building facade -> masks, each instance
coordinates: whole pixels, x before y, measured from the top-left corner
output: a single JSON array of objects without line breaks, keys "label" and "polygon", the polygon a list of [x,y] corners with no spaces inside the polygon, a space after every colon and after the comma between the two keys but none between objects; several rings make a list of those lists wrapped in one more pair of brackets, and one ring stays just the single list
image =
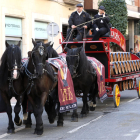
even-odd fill
[{"label": "building facade", "polygon": [[[60,33],[55,37],[54,38],[50,37],[47,33],[47,27],[50,22],[54,22],[58,24],[60,32],[64,31],[64,35],[66,32],[66,28],[68,25],[68,19],[70,15],[75,9],[75,5],[80,2],[81,4],[82,0],[70,0],[72,1],[66,0],[0,0],[0,51],[0,55],[1,57],[5,49],[5,40],[10,44],[17,44],[19,40],[21,43],[22,57],[27,57],[27,52],[32,50],[33,47],[32,42],[32,38],[36,40],[41,40],[45,42],[52,41],[54,41],[54,48],[57,48],[59,45],[59,39],[61,39],[61,33]],[[61,52],[61,48],[57,50],[59,51],[57,52]]]},{"label": "building facade", "polygon": [[[140,0],[126,0],[128,15],[128,27],[126,31],[126,50],[128,51],[131,49],[129,48],[137,49],[137,51],[140,51],[140,31],[139,33],[140,25]],[[91,14],[93,17],[96,13],[97,15],[98,7],[98,1],[100,0],[84,0],[84,6],[85,10]]]}]

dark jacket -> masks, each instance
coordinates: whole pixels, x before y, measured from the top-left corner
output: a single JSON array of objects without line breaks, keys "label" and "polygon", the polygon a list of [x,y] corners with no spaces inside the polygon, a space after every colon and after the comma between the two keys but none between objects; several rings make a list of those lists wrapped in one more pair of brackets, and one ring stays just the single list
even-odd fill
[{"label": "dark jacket", "polygon": [[[76,11],[72,13],[69,19],[68,24],[69,22],[69,25],[70,29],[72,25],[76,25],[75,26],[83,23],[91,20],[91,19],[90,15],[86,12],[82,11],[81,15],[79,17],[79,13],[78,15],[77,11]],[[88,28],[90,28],[90,24],[92,23],[88,23],[84,25],[87,25]],[[79,27],[85,26],[83,25]]]},{"label": "dark jacket", "polygon": [[[95,31],[96,28],[99,28],[100,29],[103,25],[106,29],[107,27],[108,33],[110,30],[109,25],[108,24],[110,20],[109,17],[105,17],[108,15],[106,13],[104,18],[102,18],[100,17],[103,17],[103,15],[98,15],[97,13],[94,17],[94,19],[99,18],[101,18],[101,19],[95,20],[93,23],[93,27]],[[102,19],[103,23],[101,23],[101,21]]]}]

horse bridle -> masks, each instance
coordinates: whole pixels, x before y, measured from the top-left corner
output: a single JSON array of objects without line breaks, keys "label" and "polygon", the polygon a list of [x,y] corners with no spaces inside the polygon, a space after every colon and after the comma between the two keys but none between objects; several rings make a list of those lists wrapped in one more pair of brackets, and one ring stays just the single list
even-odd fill
[{"label": "horse bridle", "polygon": [[78,57],[78,61],[76,65],[77,66],[71,65],[68,67],[73,67],[74,71],[73,73],[75,74],[73,78],[81,76],[77,74],[79,73],[77,72],[76,72],[79,65],[80,58],[80,54],[76,54],[78,55],[68,55],[65,57]]},{"label": "horse bridle", "polygon": [[[33,53],[38,52],[39,52],[39,53],[41,56],[44,55],[44,47],[43,47],[41,42],[41,46],[39,46],[38,50],[33,50],[31,53],[31,57],[34,68],[34,72],[36,75],[36,68],[35,64],[33,60]],[[43,63],[39,63],[37,64],[38,66],[42,65],[43,67],[43,72],[44,74],[44,69],[45,65]],[[41,51],[42,51],[42,52],[41,53]]]}]

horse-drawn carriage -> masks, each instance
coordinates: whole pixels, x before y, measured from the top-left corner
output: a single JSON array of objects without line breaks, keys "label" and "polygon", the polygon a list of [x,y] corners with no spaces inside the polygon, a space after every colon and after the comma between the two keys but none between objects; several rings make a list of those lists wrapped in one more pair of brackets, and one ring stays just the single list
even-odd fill
[{"label": "horse-drawn carriage", "polygon": [[[14,109],[15,114],[14,123],[19,126],[23,123],[19,116],[20,108],[22,102],[23,110],[24,121],[26,121],[26,127],[31,127],[32,123],[31,118],[31,112],[30,110],[27,117],[27,112],[26,112],[28,108],[27,99],[31,102],[32,110],[36,119],[36,123],[35,134],[39,135],[43,134],[43,123],[42,116],[44,105],[46,111],[48,115],[49,122],[53,123],[56,116],[56,109],[58,112],[58,117],[57,126],[63,126],[63,112],[69,111],[70,109],[74,109],[72,116],[72,121],[78,121],[77,104],[74,91],[83,91],[83,106],[81,112],[82,116],[87,114],[89,110],[94,112],[96,105],[96,98],[98,95],[102,102],[108,97],[113,97],[114,101],[115,107],[118,107],[120,102],[120,91],[128,89],[137,89],[139,98],[140,96],[140,80],[137,88],[136,82],[136,78],[140,77],[140,60],[136,55],[125,52],[126,50],[125,39],[121,33],[115,28],[111,28],[111,34],[108,36],[101,37],[99,41],[91,41],[92,36],[87,36],[83,41],[77,42],[64,42],[64,38],[61,43],[63,48],[63,53],[58,55],[56,51],[51,47],[54,45],[50,45],[50,42],[46,44],[42,42],[36,42],[32,40],[34,46],[32,51],[28,52],[29,58],[22,59],[23,64],[21,66],[21,52],[19,47],[21,42],[17,45],[10,45],[6,42],[7,48],[4,53],[1,60],[0,73],[0,104],[2,99],[5,101],[0,108],[4,106],[4,107],[0,112],[7,112],[9,118],[8,133],[14,133],[15,128],[12,119],[12,110],[10,100],[13,96],[17,99],[17,102]],[[110,42],[114,42],[120,46],[121,52],[111,52],[110,46]],[[90,105],[88,105],[87,100],[87,95],[89,95]],[[82,95],[79,93],[80,97]],[[67,51],[67,55],[65,54]]]},{"label": "horse-drawn carriage", "polygon": [[[120,103],[120,91],[136,89],[138,93],[138,97],[140,97],[140,81],[138,82],[138,86],[137,88],[136,80],[140,75],[140,62],[139,58],[135,55],[128,52],[126,52],[126,41],[123,35],[116,29],[111,27],[110,31],[111,31],[109,35],[102,36],[99,40],[100,41],[92,41],[92,36],[89,35],[84,38],[83,41],[75,42],[64,42],[64,38],[62,36],[62,42],[61,42],[63,49],[67,46],[70,49],[79,47],[84,46],[85,48],[85,54],[88,56],[96,58],[98,60],[104,65],[105,69],[105,85],[106,92],[108,97],[113,97],[115,107],[118,107]],[[119,47],[120,52],[111,52],[110,44],[111,42],[116,43]],[[101,90],[100,89],[98,95],[100,95]]]}]

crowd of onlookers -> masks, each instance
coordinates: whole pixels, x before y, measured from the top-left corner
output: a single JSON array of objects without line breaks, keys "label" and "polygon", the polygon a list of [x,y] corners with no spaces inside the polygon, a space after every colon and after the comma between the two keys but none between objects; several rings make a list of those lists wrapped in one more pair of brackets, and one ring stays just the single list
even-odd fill
[{"label": "crowd of onlookers", "polygon": [[140,51],[139,53],[137,49],[133,50],[133,48],[130,48],[130,53],[137,55],[139,58],[140,56]]}]

